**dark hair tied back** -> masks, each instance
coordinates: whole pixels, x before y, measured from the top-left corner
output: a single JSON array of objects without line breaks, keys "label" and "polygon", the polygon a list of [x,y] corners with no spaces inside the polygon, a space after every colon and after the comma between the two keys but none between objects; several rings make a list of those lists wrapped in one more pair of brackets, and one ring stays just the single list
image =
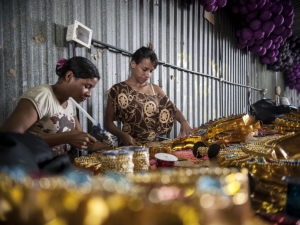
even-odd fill
[{"label": "dark hair tied back", "polygon": [[56,67],[56,73],[59,77],[59,79],[64,79],[66,74],[68,71],[72,71],[75,77],[83,79],[94,78],[100,79],[100,76],[98,70],[94,64],[89,60],[83,57],[77,56],[67,60],[63,58],[59,60],[58,61]]},{"label": "dark hair tied back", "polygon": [[145,46],[144,46],[135,51],[133,55],[132,56],[132,61],[135,61],[136,64],[139,64],[143,59],[148,58],[152,63],[155,69],[157,67],[158,63],[158,59],[156,53],[154,51],[152,43],[149,43],[146,48]]}]

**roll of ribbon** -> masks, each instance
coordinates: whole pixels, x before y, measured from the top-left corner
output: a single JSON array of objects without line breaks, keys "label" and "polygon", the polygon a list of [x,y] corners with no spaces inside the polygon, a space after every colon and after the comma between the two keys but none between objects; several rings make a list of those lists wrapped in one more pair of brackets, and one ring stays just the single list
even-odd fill
[{"label": "roll of ribbon", "polygon": [[164,153],[157,153],[156,155],[155,153],[156,163],[157,167],[172,167],[174,166],[174,162],[175,162],[179,159],[175,156],[170,154]]}]

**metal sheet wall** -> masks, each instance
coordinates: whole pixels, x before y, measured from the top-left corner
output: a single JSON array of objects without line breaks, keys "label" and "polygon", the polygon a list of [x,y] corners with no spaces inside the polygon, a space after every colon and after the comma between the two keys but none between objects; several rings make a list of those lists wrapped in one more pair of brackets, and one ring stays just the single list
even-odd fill
[{"label": "metal sheet wall", "polygon": [[[237,50],[232,17],[227,8],[218,11],[214,14],[215,24],[213,25],[204,18],[204,11],[198,0],[191,1],[177,0],[36,0],[0,0],[0,80],[0,126],[16,106],[18,99],[26,89],[44,83],[52,84],[56,82],[55,67],[57,60],[63,57],[68,58],[72,57],[74,52],[71,44],[65,41],[66,27],[76,19],[93,30],[93,39],[112,45],[133,53],[137,48],[150,42],[154,44],[160,61],[167,63],[159,66],[150,80],[161,87],[188,119],[193,128],[209,120],[228,115],[248,112],[248,91],[250,90],[252,103],[263,97],[257,89],[268,88],[267,97],[274,99],[274,89],[276,85],[280,85],[283,93],[294,105],[299,106],[299,96],[296,92],[284,88],[283,74],[267,71],[266,66],[262,66],[258,57],[245,50]],[[106,103],[107,91],[113,84],[125,80],[129,75],[129,66],[130,58],[126,55],[107,49],[102,50],[95,45],[91,49],[81,48],[75,48],[75,54],[91,59],[99,69],[101,78],[90,99],[81,105],[98,121],[102,123]],[[168,137],[174,138],[179,132],[180,127],[177,122]],[[91,124],[80,114],[79,118],[85,131]],[[94,60],[93,55],[99,53],[100,60]]]}]

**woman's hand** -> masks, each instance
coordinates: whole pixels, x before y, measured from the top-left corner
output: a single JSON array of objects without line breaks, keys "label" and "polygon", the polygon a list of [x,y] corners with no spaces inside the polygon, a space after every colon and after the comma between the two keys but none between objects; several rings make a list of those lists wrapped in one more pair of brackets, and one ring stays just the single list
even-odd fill
[{"label": "woman's hand", "polygon": [[123,145],[125,146],[136,145],[136,143],[134,139],[127,133],[123,132],[122,138],[121,138],[123,141]]},{"label": "woman's hand", "polygon": [[187,137],[192,135],[192,129],[189,124],[187,120],[185,120],[181,122],[181,126],[179,136],[178,134],[178,138],[182,138]]},{"label": "woman's hand", "polygon": [[65,132],[63,133],[67,136],[66,138],[68,143],[73,146],[78,148],[85,149],[89,148],[89,147],[93,146],[93,144],[97,141],[96,138],[95,138],[89,134],[81,131],[75,130],[71,130],[73,131]]}]

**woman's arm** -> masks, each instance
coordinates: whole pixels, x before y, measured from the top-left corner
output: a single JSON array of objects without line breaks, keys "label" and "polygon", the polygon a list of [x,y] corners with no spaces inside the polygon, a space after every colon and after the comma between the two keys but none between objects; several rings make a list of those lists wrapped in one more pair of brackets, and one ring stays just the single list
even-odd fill
[{"label": "woman's arm", "polygon": [[[0,131],[5,132],[11,132],[24,133],[28,129],[39,119],[37,111],[35,107],[31,101],[27,99],[21,99],[13,112],[0,129]],[[88,134],[83,132],[77,118],[73,118],[75,119],[75,128],[79,129],[67,132],[51,134],[43,134],[39,136],[44,139],[49,146],[51,147],[62,144],[67,144],[67,143],[79,148],[88,148],[88,144],[96,142],[95,138]]]},{"label": "woman's arm", "polygon": [[104,122],[104,128],[112,134],[123,140],[125,146],[126,145],[135,145],[135,142],[133,138],[128,134],[122,131],[115,125],[113,121],[114,121],[115,114],[112,100],[108,97],[107,102],[105,117]]},{"label": "woman's arm", "polygon": [[2,127],[1,126],[0,131],[7,132],[12,132],[23,133],[38,120],[38,115],[37,111],[35,107],[31,101],[27,99],[21,99],[13,112],[9,117],[4,123]]},{"label": "woman's arm", "polygon": [[192,129],[189,124],[187,120],[186,120],[184,116],[181,112],[180,110],[177,110],[175,114],[175,118],[181,125],[180,129],[180,133],[179,133],[178,137],[184,137],[192,135],[191,130],[192,132]]}]

